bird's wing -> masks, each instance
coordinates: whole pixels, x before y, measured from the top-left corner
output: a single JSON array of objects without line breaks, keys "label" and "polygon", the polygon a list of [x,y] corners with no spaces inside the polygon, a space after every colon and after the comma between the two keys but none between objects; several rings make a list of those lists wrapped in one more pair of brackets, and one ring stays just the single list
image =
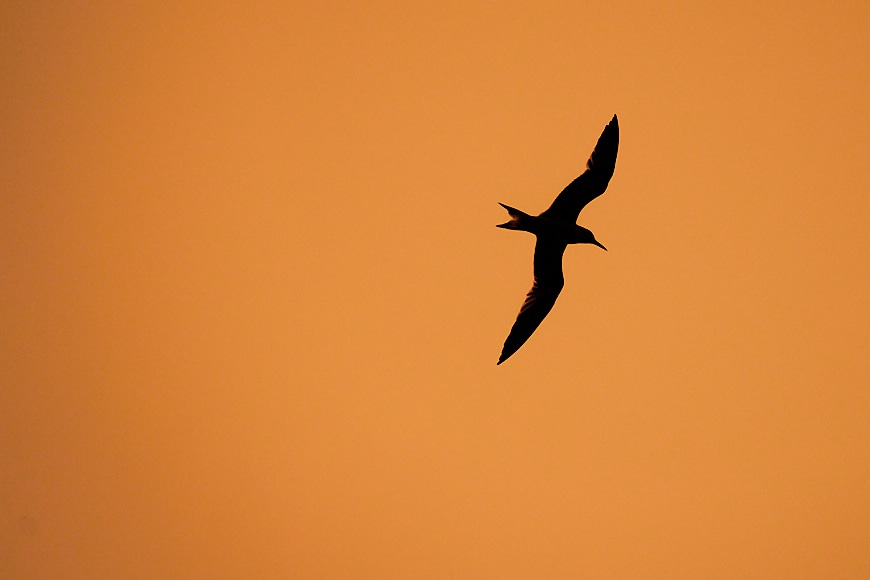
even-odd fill
[{"label": "bird's wing", "polygon": [[556,198],[549,208],[539,215],[550,218],[575,223],[581,210],[594,199],[604,193],[614,172],[618,148],[619,134],[617,117],[615,115],[604,129],[587,163],[586,171],[570,183]]},{"label": "bird's wing", "polygon": [[505,342],[499,360],[497,364],[501,364],[521,347],[534,332],[552,308],[564,285],[564,280],[562,272],[562,257],[567,244],[538,238],[535,249],[534,266],[534,283],[525,300]]}]

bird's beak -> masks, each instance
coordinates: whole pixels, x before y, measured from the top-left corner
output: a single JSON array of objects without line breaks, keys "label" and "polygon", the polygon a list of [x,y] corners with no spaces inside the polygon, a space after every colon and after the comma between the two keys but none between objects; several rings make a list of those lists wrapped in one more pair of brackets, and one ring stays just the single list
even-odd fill
[{"label": "bird's beak", "polygon": [[600,243],[596,240],[593,240],[592,243],[605,250],[606,252],[607,250],[607,248],[605,247]]}]

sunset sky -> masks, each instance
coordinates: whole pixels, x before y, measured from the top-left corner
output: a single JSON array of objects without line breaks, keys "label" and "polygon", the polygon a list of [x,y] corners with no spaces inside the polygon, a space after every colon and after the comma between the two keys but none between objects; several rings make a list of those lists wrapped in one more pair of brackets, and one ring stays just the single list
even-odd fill
[{"label": "sunset sky", "polygon": [[[856,579],[870,576],[870,2],[854,1],[347,2],[30,1],[0,2],[0,577],[9,579],[468,578]],[[532,235],[494,228],[508,218],[499,201],[536,215],[578,174],[611,115],[619,115],[620,149],[611,186],[579,216],[609,251],[586,245],[568,247],[564,260],[566,285],[552,312],[524,347],[498,368],[494,363],[532,280]]]}]

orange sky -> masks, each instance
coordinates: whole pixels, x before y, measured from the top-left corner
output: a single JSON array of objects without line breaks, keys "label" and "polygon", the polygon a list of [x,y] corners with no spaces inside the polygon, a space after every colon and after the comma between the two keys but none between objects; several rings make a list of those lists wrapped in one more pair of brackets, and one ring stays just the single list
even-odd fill
[{"label": "orange sky", "polygon": [[[870,5],[866,2],[607,2],[592,3],[355,2],[145,2],[3,2],[0,13],[0,577],[15,578],[870,578],[870,282]],[[498,368],[497,356],[531,281],[532,236],[494,228],[507,218],[498,201],[538,214],[581,169],[603,126],[618,113],[622,142],[610,189],[580,216],[609,251],[574,245],[564,255],[566,287],[550,316],[521,350]]]}]

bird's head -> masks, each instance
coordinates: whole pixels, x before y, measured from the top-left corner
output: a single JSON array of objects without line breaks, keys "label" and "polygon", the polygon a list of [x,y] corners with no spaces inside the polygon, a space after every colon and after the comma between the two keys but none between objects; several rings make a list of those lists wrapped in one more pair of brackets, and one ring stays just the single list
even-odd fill
[{"label": "bird's head", "polygon": [[594,234],[589,230],[581,226],[575,224],[573,227],[573,232],[571,236],[572,241],[568,243],[586,243],[595,245],[607,251],[606,247],[596,240]]}]

